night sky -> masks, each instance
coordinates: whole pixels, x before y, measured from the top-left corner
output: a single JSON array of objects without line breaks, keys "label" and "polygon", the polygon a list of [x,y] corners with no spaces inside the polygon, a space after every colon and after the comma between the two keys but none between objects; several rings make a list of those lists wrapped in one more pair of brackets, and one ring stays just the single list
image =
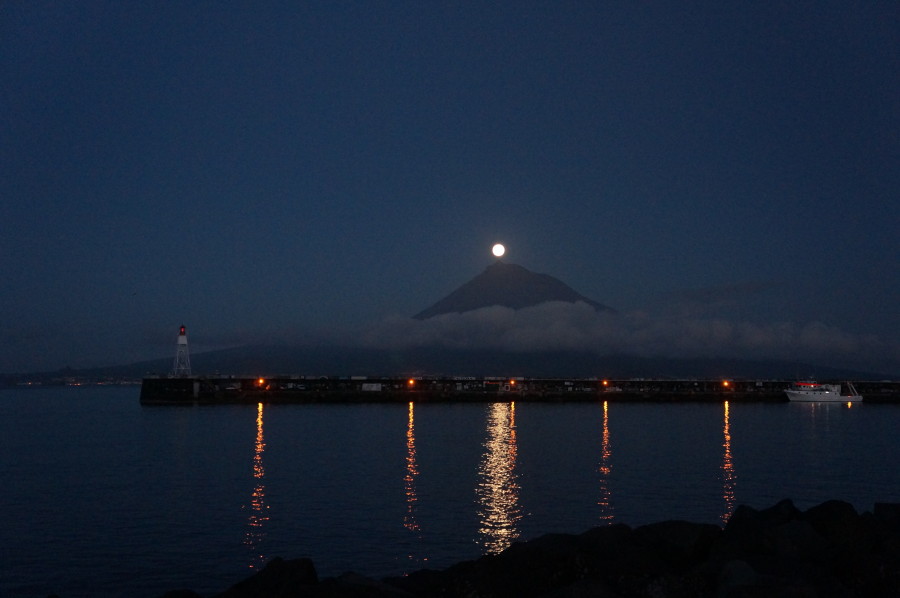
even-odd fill
[{"label": "night sky", "polygon": [[[13,0],[0,3],[0,315],[0,373],[101,366],[174,355],[178,325],[187,324],[193,352],[252,343],[340,343],[495,342],[508,347],[572,346],[647,354],[786,358],[900,373],[900,4],[894,2],[683,3],[679,2],[77,2]],[[496,241],[507,244],[506,261],[559,278],[587,297],[618,309],[615,321],[561,305],[515,313],[498,308],[428,323],[409,319],[491,265]]]}]

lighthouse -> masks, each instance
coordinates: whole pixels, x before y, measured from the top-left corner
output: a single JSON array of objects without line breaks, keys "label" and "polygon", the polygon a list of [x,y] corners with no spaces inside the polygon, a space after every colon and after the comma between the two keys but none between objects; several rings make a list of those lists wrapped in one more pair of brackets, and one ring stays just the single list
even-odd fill
[{"label": "lighthouse", "polygon": [[173,366],[172,377],[187,377],[191,376],[191,371],[188,344],[186,332],[186,328],[182,323],[177,340],[177,345],[176,354]]}]

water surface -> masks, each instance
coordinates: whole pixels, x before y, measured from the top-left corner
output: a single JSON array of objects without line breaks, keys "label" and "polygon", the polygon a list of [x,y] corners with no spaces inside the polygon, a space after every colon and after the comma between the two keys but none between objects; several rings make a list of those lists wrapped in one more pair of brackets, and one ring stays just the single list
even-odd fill
[{"label": "water surface", "polygon": [[0,530],[0,594],[7,596],[158,596],[170,589],[188,587],[205,594],[223,590],[274,556],[312,558],[322,577],[352,570],[379,578],[426,567],[439,568],[549,532],[577,532],[616,521],[634,526],[674,518],[722,524],[738,503],[764,508],[787,496],[803,509],[834,497],[849,501],[859,510],[870,510],[875,502],[900,502],[900,480],[896,475],[900,406],[880,405],[642,403],[512,404],[414,404],[140,407],[137,387],[8,390],[0,392],[0,476],[5,481],[0,503],[4,520]]}]

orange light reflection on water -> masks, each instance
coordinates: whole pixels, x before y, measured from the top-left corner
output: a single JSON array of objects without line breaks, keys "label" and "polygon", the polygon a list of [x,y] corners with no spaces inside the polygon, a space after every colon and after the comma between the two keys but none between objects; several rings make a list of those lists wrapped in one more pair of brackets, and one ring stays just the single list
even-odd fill
[{"label": "orange light reflection on water", "polygon": [[722,472],[724,511],[721,517],[723,523],[727,523],[735,507],[735,498],[736,476],[731,447],[730,420],[730,409],[729,402],[725,400],[724,405],[723,436],[723,459],[721,468]]},{"label": "orange light reflection on water", "polygon": [[406,437],[407,441],[406,474],[404,478],[404,482],[406,499],[406,512],[403,522],[404,527],[412,531],[419,531],[419,525],[416,516],[416,509],[418,501],[416,487],[416,479],[419,473],[417,463],[415,440],[414,413],[414,403],[410,401],[408,407],[408,420]]},{"label": "orange light reflection on water", "polygon": [[494,403],[490,405],[487,421],[485,448],[478,471],[479,479],[476,492],[479,508],[480,525],[477,541],[483,548],[485,553],[493,554],[501,552],[520,536],[520,532],[517,525],[522,517],[519,502],[520,488],[515,470],[518,450],[515,423],[515,402],[508,403]]},{"label": "orange light reflection on water", "polygon": [[613,511],[609,481],[611,470],[611,448],[609,426],[608,401],[603,401],[603,408],[601,454],[601,458],[598,470],[600,474],[599,496],[597,503],[600,508],[600,519],[610,525],[613,520]]},{"label": "orange light reflection on water", "polygon": [[265,555],[259,553],[259,545],[264,539],[266,535],[264,529],[265,523],[270,519],[267,513],[269,508],[265,501],[266,494],[265,477],[265,470],[263,462],[263,455],[265,448],[263,421],[263,403],[258,403],[256,423],[257,431],[254,450],[253,465],[252,470],[255,483],[249,504],[250,513],[248,519],[244,543],[253,554],[248,568],[255,569],[261,568],[264,564],[266,559]]}]

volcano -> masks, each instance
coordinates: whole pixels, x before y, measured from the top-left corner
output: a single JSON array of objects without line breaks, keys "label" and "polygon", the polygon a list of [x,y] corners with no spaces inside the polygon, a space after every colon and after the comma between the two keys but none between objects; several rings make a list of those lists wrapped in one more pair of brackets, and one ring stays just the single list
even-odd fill
[{"label": "volcano", "polygon": [[534,273],[519,265],[497,261],[486,268],[483,272],[461,286],[431,306],[415,315],[415,319],[424,320],[438,315],[450,313],[461,313],[485,307],[498,305],[515,309],[519,309],[553,301],[573,303],[581,301],[600,311],[615,311],[610,308],[580,294],[558,279],[546,274]]}]

